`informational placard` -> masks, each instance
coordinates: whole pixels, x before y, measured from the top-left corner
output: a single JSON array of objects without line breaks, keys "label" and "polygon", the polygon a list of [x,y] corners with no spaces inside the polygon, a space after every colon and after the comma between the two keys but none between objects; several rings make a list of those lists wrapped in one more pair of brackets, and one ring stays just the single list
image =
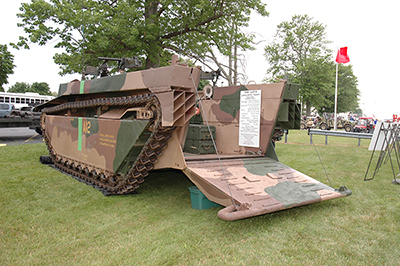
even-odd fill
[{"label": "informational placard", "polygon": [[239,132],[239,146],[254,147],[259,147],[260,137],[260,123],[261,101],[261,90],[247,90],[245,91],[241,91],[240,98],[240,109]]}]

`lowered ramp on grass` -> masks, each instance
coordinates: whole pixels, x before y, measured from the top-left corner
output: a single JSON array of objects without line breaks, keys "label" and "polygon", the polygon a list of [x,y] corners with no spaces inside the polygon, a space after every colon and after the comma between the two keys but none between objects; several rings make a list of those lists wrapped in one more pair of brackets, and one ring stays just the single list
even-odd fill
[{"label": "lowered ramp on grass", "polygon": [[196,156],[185,157],[187,166],[183,171],[204,194],[210,200],[226,207],[218,212],[219,218],[226,220],[235,220],[264,214],[341,197],[351,195],[351,191],[343,187],[336,190],[271,158],[258,156],[246,157],[241,158],[225,156],[220,160],[215,156],[210,156],[206,159],[203,154],[201,159],[197,161]]}]

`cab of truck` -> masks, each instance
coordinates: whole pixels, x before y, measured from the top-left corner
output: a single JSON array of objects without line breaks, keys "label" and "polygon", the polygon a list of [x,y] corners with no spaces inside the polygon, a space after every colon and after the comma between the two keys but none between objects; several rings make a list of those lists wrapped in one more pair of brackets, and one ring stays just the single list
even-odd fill
[{"label": "cab of truck", "polygon": [[14,105],[9,103],[0,103],[0,118],[3,118],[9,115],[14,108]]}]

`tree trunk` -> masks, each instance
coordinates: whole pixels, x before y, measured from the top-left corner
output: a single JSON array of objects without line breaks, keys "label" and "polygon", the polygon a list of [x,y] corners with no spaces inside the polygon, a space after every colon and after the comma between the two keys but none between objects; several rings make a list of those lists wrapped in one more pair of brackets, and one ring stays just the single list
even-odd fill
[{"label": "tree trunk", "polygon": [[[237,41],[235,37],[233,46],[234,52],[234,74],[233,81],[234,85],[237,85],[237,70],[238,72],[237,67],[237,51],[238,47],[237,46]],[[234,25],[235,29],[235,34],[237,31],[237,24],[235,23]]]},{"label": "tree trunk", "polygon": [[146,60],[145,69],[156,68],[158,68],[160,64],[160,61],[158,56],[158,60],[154,61],[153,62],[149,56],[147,56]]},{"label": "tree trunk", "polygon": [[305,102],[306,106],[306,115],[307,117],[311,115],[311,105],[309,101],[307,101]]},{"label": "tree trunk", "polygon": [[233,71],[232,70],[232,60],[233,62],[232,53],[232,48],[233,42],[232,44],[232,39],[230,39],[229,42],[230,50],[230,54],[228,58],[229,62],[228,67],[229,67],[228,72],[229,73],[228,80],[228,86],[232,86],[233,85],[232,78]]},{"label": "tree trunk", "polygon": [[[145,67],[146,69],[159,67],[160,63],[161,52],[160,51],[161,44],[159,43],[158,36],[157,37],[157,41],[152,41],[147,52],[147,55]],[[154,0],[146,0],[145,5],[145,20],[147,25],[153,24],[156,23],[155,15],[156,16],[157,15],[159,2]]]}]

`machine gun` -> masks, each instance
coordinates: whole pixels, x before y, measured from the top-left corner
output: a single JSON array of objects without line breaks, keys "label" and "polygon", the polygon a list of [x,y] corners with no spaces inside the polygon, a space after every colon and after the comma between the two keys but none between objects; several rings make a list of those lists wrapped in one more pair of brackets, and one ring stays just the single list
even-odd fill
[{"label": "machine gun", "polygon": [[209,72],[202,71],[201,74],[200,79],[205,80],[211,80],[213,83],[213,87],[215,87],[217,81],[221,74],[221,70],[219,68],[218,70]]},{"label": "machine gun", "polygon": [[114,61],[118,62],[118,67],[119,71],[123,73],[125,70],[125,68],[133,69],[134,68],[138,68],[142,66],[141,62],[140,61],[137,57],[123,58],[98,57],[99,60],[104,60],[104,61],[100,67],[98,67],[86,66],[86,67],[83,73],[85,77],[85,75],[91,75],[98,76],[100,75],[102,77],[109,76],[108,66],[107,62],[110,61]]}]

